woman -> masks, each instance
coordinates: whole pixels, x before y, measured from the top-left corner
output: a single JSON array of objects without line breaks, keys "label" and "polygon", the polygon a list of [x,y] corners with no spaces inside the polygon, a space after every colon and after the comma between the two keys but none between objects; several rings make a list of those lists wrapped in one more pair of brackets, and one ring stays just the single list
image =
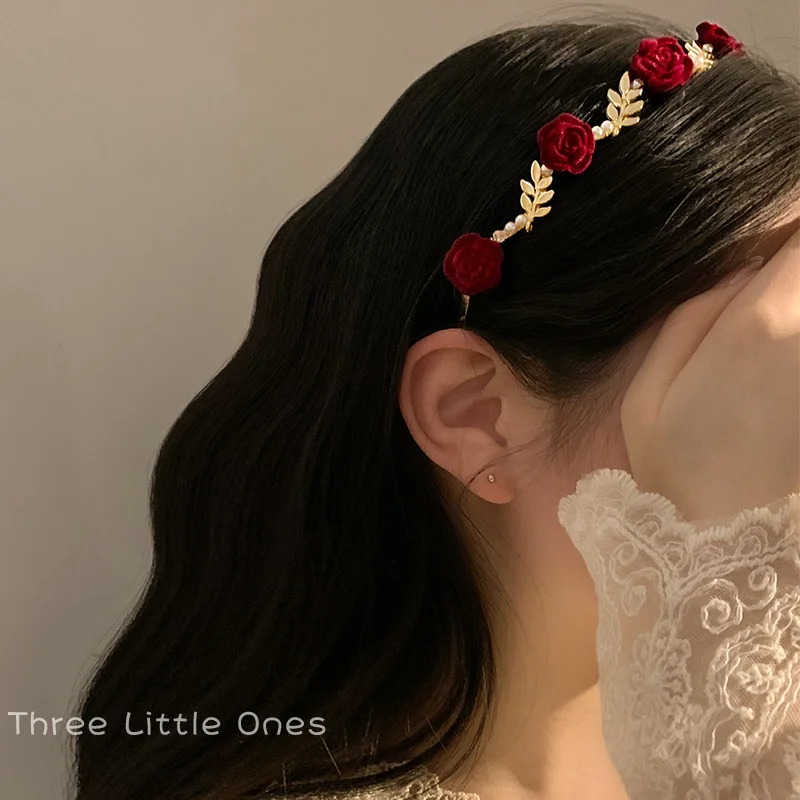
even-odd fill
[{"label": "woman", "polygon": [[[565,798],[737,797],[748,780],[752,797],[788,797],[791,766],[764,743],[756,758],[714,762],[718,704],[682,669],[709,655],[709,630],[726,635],[725,601],[697,583],[680,607],[702,605],[687,622],[676,609],[663,570],[704,567],[759,530],[771,530],[785,565],[795,510],[790,459],[791,380],[766,418],[781,431],[763,468],[752,459],[766,433],[743,415],[741,442],[728,436],[745,394],[754,365],[789,370],[792,358],[771,337],[742,335],[757,299],[795,273],[788,244],[800,189],[800,106],[796,81],[750,53],[715,25],[687,34],[652,18],[609,20],[514,29],[479,41],[442,61],[408,88],[345,168],[280,227],[265,254],[252,326],[237,353],[181,414],[161,448],[152,479],[153,572],[140,605],[89,685],[81,715],[106,719],[107,735],[77,740],[78,800],[222,799],[304,795],[522,800]],[[131,735],[149,714],[210,720],[207,730]],[[784,247],[746,286],[715,288],[754,257],[768,259]],[[744,343],[747,369],[722,369],[732,341]],[[754,663],[753,686],[777,708],[776,689]],[[749,578],[731,570],[713,578],[739,596]],[[705,551],[700,520],[723,520]],[[703,617],[705,634],[679,628]],[[660,548],[643,546],[655,529]]]}]

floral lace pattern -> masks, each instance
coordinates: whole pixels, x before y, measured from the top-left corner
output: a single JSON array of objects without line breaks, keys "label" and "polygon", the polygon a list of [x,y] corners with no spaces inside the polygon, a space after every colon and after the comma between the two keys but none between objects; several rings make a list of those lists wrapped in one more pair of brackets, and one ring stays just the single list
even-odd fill
[{"label": "floral lace pattern", "polygon": [[399,788],[382,787],[365,792],[317,795],[311,795],[302,800],[482,800],[476,793],[458,792],[445,789],[439,784],[439,779],[437,775],[423,767],[416,771],[412,780]]},{"label": "floral lace pattern", "polygon": [[600,600],[597,641],[603,732],[609,752],[632,800],[651,798],[698,800],[783,800],[800,798],[800,497],[797,493],[724,520],[685,521],[672,503],[656,494],[641,492],[632,477],[622,470],[601,469],[579,480],[576,493],[560,500],[559,518],[586,562]]},{"label": "floral lace pattern", "polygon": [[[725,519],[686,522],[672,503],[660,495],[640,491],[630,473],[605,467],[578,480],[575,492],[559,501],[558,518],[582,555],[595,584],[599,606],[597,645],[603,733],[609,753],[631,800],[800,800],[800,493]],[[480,800],[479,795],[442,789],[436,775],[422,768],[401,788],[380,788],[368,792],[319,796],[307,800]]]}]

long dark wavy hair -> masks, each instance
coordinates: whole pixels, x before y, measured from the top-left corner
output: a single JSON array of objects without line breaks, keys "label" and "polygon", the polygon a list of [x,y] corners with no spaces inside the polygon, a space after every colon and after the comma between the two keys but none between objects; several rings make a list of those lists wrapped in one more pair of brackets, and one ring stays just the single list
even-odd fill
[{"label": "long dark wavy hair", "polygon": [[[459,521],[440,493],[433,466],[412,439],[398,409],[398,385],[407,349],[427,333],[456,325],[459,296],[440,270],[443,256],[457,236],[471,230],[487,235],[519,212],[519,182],[536,156],[536,130],[563,111],[596,124],[604,118],[607,87],[615,87],[643,36],[694,34],[650,17],[627,15],[509,29],[475,42],[441,61],[407,88],[340,173],[284,222],[265,251],[250,328],[239,349],[188,405],[168,432],[153,469],[150,502],[154,550],[152,572],[137,607],[88,684],[79,714],[107,720],[106,735],[77,737],[74,769],[77,800],[223,800],[337,791],[406,777],[454,744],[473,756],[483,744],[495,693],[492,638],[476,560],[470,556]],[[501,285],[472,299],[466,325],[490,343],[530,391],[562,408],[586,398],[610,370],[621,350],[656,320],[721,280],[798,195],[800,184],[800,95],[796,79],[752,52],[726,56],[678,90],[647,104],[640,124],[599,145],[590,169],[580,176],[561,175],[549,217],[506,243]],[[125,714],[141,722],[147,713],[219,719],[217,735],[128,735]],[[269,735],[241,733],[238,722],[243,712],[274,719]],[[300,732],[276,731],[293,717],[306,723]]]}]

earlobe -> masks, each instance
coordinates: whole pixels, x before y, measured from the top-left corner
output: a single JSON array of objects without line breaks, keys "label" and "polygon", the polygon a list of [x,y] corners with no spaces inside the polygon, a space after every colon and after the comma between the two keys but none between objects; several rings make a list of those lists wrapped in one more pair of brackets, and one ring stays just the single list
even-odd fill
[{"label": "earlobe", "polygon": [[515,496],[514,486],[505,474],[497,471],[497,468],[492,468],[496,471],[489,472],[487,471],[477,476],[469,487],[472,492],[477,496],[489,502],[496,504],[504,504],[510,502]]},{"label": "earlobe", "polygon": [[[399,397],[400,410],[413,438],[430,459],[477,495],[490,502],[499,503],[509,502],[513,495],[511,484],[502,478],[502,470],[498,464],[487,470],[486,465],[501,459],[507,453],[508,443],[502,432],[504,408],[504,383],[498,374],[498,361],[483,340],[464,330],[450,329],[432,334],[414,345],[408,352],[402,376]],[[493,480],[487,480],[491,472]]]}]

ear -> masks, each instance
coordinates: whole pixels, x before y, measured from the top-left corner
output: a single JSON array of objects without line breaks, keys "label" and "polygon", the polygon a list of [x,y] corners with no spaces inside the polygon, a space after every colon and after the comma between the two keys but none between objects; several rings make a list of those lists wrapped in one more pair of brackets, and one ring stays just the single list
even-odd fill
[{"label": "ear", "polygon": [[[506,366],[484,340],[469,331],[453,328],[433,333],[413,345],[406,356],[399,394],[400,409],[411,435],[430,459],[465,485],[478,476],[469,488],[476,495],[492,503],[509,503],[515,495],[516,483],[512,465],[504,461],[487,465],[505,456],[514,443],[509,441],[509,432],[524,428],[522,389]],[[495,477],[492,483],[487,478],[489,472]]]}]

